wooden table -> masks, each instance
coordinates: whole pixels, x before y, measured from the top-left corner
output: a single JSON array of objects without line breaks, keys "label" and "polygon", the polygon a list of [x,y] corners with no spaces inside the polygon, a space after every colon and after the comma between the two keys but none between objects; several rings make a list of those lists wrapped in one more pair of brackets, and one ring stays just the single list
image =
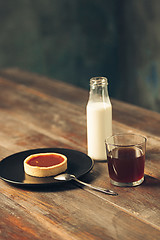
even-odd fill
[{"label": "wooden table", "polygon": [[[17,187],[0,180],[0,239],[5,239],[9,240],[16,239],[30,239],[34,240],[39,239],[54,239],[59,240],[74,239],[78,240],[87,239],[105,240],[110,239],[126,240],[153,239],[160,239],[160,122],[160,114],[118,101],[112,99],[113,111],[113,133],[128,132],[140,133],[148,138],[145,171],[145,181],[141,186],[130,188],[121,188],[110,185],[107,167],[107,162],[95,162],[92,171],[81,178],[83,181],[106,188],[110,188],[118,192],[119,196],[111,196],[88,189],[83,189],[70,182],[57,185],[53,185],[45,188],[29,189]],[[54,147],[74,149],[86,153],[86,121],[85,108],[88,98],[88,92],[84,90],[59,81],[16,69],[0,70],[0,153],[1,159],[11,154],[29,149]]]}]

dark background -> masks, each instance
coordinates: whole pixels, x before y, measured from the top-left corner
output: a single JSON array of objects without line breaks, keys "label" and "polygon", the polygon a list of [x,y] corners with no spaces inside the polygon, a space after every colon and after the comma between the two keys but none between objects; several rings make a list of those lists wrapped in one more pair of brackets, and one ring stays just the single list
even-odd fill
[{"label": "dark background", "polygon": [[71,83],[89,90],[89,79],[93,76],[107,76],[109,83],[109,96],[144,107],[152,110],[160,112],[160,0],[0,0],[0,68],[17,67]]}]

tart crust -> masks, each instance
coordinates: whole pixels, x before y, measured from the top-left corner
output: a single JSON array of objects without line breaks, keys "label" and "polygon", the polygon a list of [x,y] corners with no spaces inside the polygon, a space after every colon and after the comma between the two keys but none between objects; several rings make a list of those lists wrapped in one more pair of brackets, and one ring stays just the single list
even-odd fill
[{"label": "tart crust", "polygon": [[[24,169],[25,173],[31,176],[38,177],[45,177],[54,176],[63,172],[67,169],[67,157],[64,155],[57,153],[39,153],[37,154],[33,154],[27,157],[24,161]],[[49,166],[41,167],[43,166],[38,166],[38,164],[33,166],[34,165],[29,164],[32,159],[37,158],[42,159],[43,157],[43,160],[48,157],[52,158],[52,156],[54,160],[55,156],[57,157],[58,155],[62,160],[62,162]]]}]

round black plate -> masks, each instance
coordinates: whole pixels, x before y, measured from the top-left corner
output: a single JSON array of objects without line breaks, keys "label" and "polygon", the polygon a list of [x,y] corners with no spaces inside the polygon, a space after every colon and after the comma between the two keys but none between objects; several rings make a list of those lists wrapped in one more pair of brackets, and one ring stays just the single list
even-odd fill
[{"label": "round black plate", "polygon": [[10,183],[24,185],[38,185],[51,184],[59,182],[59,181],[54,180],[54,177],[47,177],[43,178],[28,176],[30,175],[25,174],[23,164],[24,159],[28,156],[32,154],[39,153],[54,152],[63,154],[67,156],[67,160],[68,164],[66,172],[69,173],[74,174],[77,178],[85,174],[90,171],[93,167],[93,161],[90,157],[83,153],[75,150],[59,148],[42,148],[40,149],[34,149],[21,152],[11,155],[3,159],[0,163],[0,178],[5,181]]}]

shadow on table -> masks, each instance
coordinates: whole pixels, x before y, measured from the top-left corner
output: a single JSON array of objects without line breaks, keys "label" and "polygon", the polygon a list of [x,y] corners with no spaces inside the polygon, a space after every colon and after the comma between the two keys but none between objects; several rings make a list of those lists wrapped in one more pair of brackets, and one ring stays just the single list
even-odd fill
[{"label": "shadow on table", "polygon": [[144,180],[143,186],[150,187],[160,187],[160,180],[156,178],[152,177],[148,175],[145,175],[145,182]]},{"label": "shadow on table", "polygon": [[[18,184],[11,184],[13,183],[9,184],[15,187],[15,188],[19,188],[30,191],[45,192],[59,192],[66,191],[71,190],[69,191],[76,189],[78,187],[82,187],[82,185],[78,184],[73,180],[72,180],[65,182],[57,181],[53,183],[39,184],[22,184],[16,185]],[[97,176],[98,178],[98,173],[97,173],[93,175],[92,171],[79,178],[81,180],[86,182],[87,183],[91,183]]]},{"label": "shadow on table", "polygon": [[38,192],[60,192],[65,191],[72,190],[76,189],[76,185],[71,181],[69,182],[63,182],[62,184],[62,182],[50,184],[36,185],[21,185],[9,184],[12,186],[16,188],[25,190],[29,191]]}]

